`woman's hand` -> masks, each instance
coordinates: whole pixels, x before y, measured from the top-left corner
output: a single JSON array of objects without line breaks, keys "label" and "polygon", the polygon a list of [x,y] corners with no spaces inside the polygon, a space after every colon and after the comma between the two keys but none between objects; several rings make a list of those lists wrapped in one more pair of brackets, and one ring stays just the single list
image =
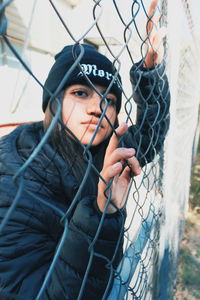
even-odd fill
[{"label": "woman's hand", "polygon": [[[108,185],[101,179],[99,180],[98,189],[98,193],[97,202],[99,209],[103,212],[105,208],[110,191],[112,192],[111,199],[112,201],[119,209],[122,208],[125,203],[126,198],[131,177],[131,172],[135,175],[140,175],[141,169],[139,163],[135,156],[135,150],[132,148],[118,148],[119,138],[121,136],[127,131],[128,127],[126,123],[122,123],[116,130],[117,136],[113,133],[106,151],[103,168],[101,172],[101,175],[107,183],[113,179],[112,185],[106,192],[106,197],[104,193]],[[117,209],[110,203],[107,210],[107,213],[114,213]],[[123,170],[124,163],[128,164]]]},{"label": "woman's hand", "polygon": [[159,28],[159,23],[160,15],[159,17],[155,16],[155,11],[157,7],[158,3],[158,0],[152,0],[149,10],[148,16],[147,27],[147,35],[148,33],[147,42],[147,53],[145,57],[143,67],[148,68],[150,68],[154,67],[158,64],[163,60],[164,52],[163,39],[166,35],[167,31],[166,27],[163,27]]}]

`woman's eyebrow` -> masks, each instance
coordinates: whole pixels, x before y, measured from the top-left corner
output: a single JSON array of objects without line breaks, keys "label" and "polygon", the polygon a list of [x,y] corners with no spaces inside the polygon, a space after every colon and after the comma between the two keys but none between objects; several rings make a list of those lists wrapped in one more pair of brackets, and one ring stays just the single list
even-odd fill
[{"label": "woman's eyebrow", "polygon": [[107,95],[111,95],[115,97],[116,99],[117,101],[117,99],[116,95],[112,92],[111,91],[107,91],[107,88],[101,88],[103,89],[99,92],[103,95],[106,94],[105,96],[107,97]]}]

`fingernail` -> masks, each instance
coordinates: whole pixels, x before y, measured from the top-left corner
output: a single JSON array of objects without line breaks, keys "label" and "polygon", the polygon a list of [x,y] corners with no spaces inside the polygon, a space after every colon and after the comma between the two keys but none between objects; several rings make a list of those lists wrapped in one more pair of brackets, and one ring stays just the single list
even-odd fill
[{"label": "fingernail", "polygon": [[135,149],[131,148],[127,148],[129,149],[126,149],[126,153],[129,154],[130,154],[134,155],[135,153]]},{"label": "fingernail", "polygon": [[120,170],[118,169],[122,168],[122,164],[120,162],[116,163],[116,164],[112,166],[113,170]]}]

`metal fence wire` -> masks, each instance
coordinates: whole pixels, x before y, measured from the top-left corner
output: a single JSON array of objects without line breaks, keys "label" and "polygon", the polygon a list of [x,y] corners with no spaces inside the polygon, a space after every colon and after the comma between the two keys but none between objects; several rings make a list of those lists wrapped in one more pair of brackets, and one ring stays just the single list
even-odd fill
[{"label": "metal fence wire", "polygon": [[[55,92],[51,92],[31,69],[26,61],[18,51],[13,40],[7,32],[9,21],[4,12],[16,1],[4,1],[0,0],[0,28],[1,42],[12,54],[26,71],[45,92],[49,94],[51,121],[47,129],[35,146],[13,174],[10,162],[4,161],[2,155],[0,163],[2,170],[10,168],[9,174],[13,181],[12,191],[2,192],[10,195],[11,200],[1,201],[1,216],[0,234],[4,241],[7,233],[9,242],[9,234],[17,219],[16,215],[24,212],[30,217],[39,218],[41,222],[46,222],[46,239],[52,239],[54,247],[53,254],[39,281],[40,285],[30,299],[69,299],[66,294],[61,296],[59,291],[53,291],[49,288],[53,281],[60,280],[63,274],[57,274],[66,247],[70,248],[70,237],[74,220],[74,214],[86,193],[90,193],[90,188],[92,184],[91,177],[105,182],[107,186],[105,192],[107,199],[106,207],[102,213],[98,213],[98,226],[90,231],[89,235],[85,235],[79,227],[77,239],[77,244],[80,250],[77,256],[77,265],[82,258],[82,245],[78,243],[82,238],[87,244],[87,263],[84,270],[73,279],[79,287],[76,299],[94,299],[86,289],[90,289],[91,272],[93,272],[100,287],[103,275],[93,270],[93,264],[96,260],[101,273],[101,265],[105,265],[106,273],[106,284],[103,289],[90,292],[96,294],[97,299],[155,299],[160,299],[155,292],[160,269],[159,255],[160,230],[165,218],[165,209],[163,193],[163,181],[165,161],[165,152],[164,143],[160,144],[160,137],[164,137],[168,131],[169,121],[169,97],[170,93],[166,78],[165,70],[160,71],[160,65],[156,65],[153,69],[142,70],[133,80],[133,90],[125,81],[129,76],[129,69],[133,66],[139,70],[144,63],[148,51],[148,47],[152,47],[147,28],[152,19],[148,14],[149,2],[140,0],[120,3],[120,1],[109,1],[110,12],[121,25],[118,40],[107,36],[101,23],[108,4],[105,0],[91,1],[90,10],[84,12],[84,18],[91,16],[93,20],[83,32],[79,27],[79,36],[74,34],[74,30],[58,8],[58,1],[46,1],[51,7],[65,31],[67,40],[71,40],[74,61]],[[59,142],[51,151],[51,156],[44,165],[39,166],[46,175],[37,186],[37,191],[32,188],[31,181],[27,181],[28,171],[35,172],[35,166],[40,163],[40,156],[49,144],[51,138],[57,127],[61,131],[65,130],[73,134],[62,120],[61,115],[61,102],[63,86],[77,66],[83,74],[87,78],[80,65],[81,58],[84,54],[83,42],[94,45],[101,52],[109,57],[116,69],[111,85],[101,97],[101,116],[91,141],[86,146],[78,139],[74,137],[77,149],[81,148],[82,165],[77,167],[78,158],[75,153],[71,153],[69,169],[83,167],[78,183],[74,185],[74,195],[68,204],[59,203],[55,204],[51,196],[41,197],[41,191],[48,188],[48,176],[51,176],[51,165],[57,158],[60,148]],[[97,250],[102,237],[102,231],[107,230],[106,238],[112,242],[112,231],[106,227],[108,220],[107,208],[112,201],[112,180],[108,182],[101,176],[101,170],[94,159],[94,148],[92,144],[96,134],[100,128],[102,120],[106,118],[108,104],[106,97],[119,72],[125,76],[124,82],[121,86],[123,97],[121,111],[119,115],[119,122],[126,122],[133,132],[130,136],[134,141],[136,148],[136,155],[143,167],[140,176],[132,176],[124,207],[120,209],[115,207],[121,218],[121,229],[114,248],[112,258]],[[2,291],[19,294],[23,298],[23,293],[20,294],[20,283],[16,288],[14,283],[9,286],[4,283],[4,273],[0,274]],[[167,1],[162,1],[156,10],[156,14],[162,15],[158,24],[166,24]],[[19,228],[19,234],[34,235],[38,233],[31,230],[31,222],[27,221],[24,228],[17,225],[15,231]],[[17,249],[13,246],[5,257],[0,254],[1,264],[6,256],[8,260]],[[123,239],[123,253],[116,267],[115,263]],[[21,201],[25,197],[33,202],[25,207],[22,206]],[[145,80],[147,94],[140,90],[141,80]],[[54,222],[59,224],[60,232],[54,233]],[[47,210],[52,216],[52,220],[45,220]],[[95,29],[97,39],[91,39],[91,32]],[[82,220],[88,218],[87,222],[90,223],[90,216],[81,215]],[[110,123],[113,133],[117,136],[116,128]],[[88,85],[97,90],[88,77]],[[7,137],[1,139],[1,151]],[[55,191],[61,199],[66,199],[66,195],[62,195]],[[166,65],[166,50],[162,64]],[[123,141],[119,146],[129,147]],[[74,6],[77,1],[68,1]],[[164,39],[165,51],[167,43]],[[142,77],[144,72],[149,75]],[[144,31],[140,30],[142,23]],[[64,174],[67,180],[69,174]],[[32,276],[26,272],[26,277]],[[148,146],[144,143],[148,139]],[[11,280],[19,282],[17,278]],[[1,185],[5,184],[2,178]],[[28,249],[27,245],[23,246]]]}]

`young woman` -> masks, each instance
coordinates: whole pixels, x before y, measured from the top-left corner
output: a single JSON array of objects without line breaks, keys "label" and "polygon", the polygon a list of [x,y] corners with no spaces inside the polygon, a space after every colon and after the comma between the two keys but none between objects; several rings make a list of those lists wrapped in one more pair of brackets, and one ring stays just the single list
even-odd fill
[{"label": "young woman", "polygon": [[[162,147],[168,126],[169,118],[169,90],[163,64],[156,65],[160,59],[159,53],[149,50],[145,62],[134,65],[131,69],[130,74],[134,92],[134,99],[138,105],[136,124],[128,128],[126,124],[118,124],[118,114],[120,110],[122,93],[121,78],[116,73],[111,62],[89,45],[77,45],[67,46],[59,53],[45,83],[43,98],[44,121],[21,126],[0,140],[0,217],[2,221],[16,196],[20,192],[18,204],[3,228],[0,238],[0,286],[5,293],[14,293],[23,299],[66,299],[70,300],[81,299],[102,299],[103,295],[108,295],[111,288],[115,269],[122,258],[123,230],[126,214],[124,206],[131,177],[140,173],[143,166],[152,160]],[[54,119],[54,115],[60,116],[47,140],[43,142]],[[13,178],[30,157],[32,157],[22,174],[13,182]],[[32,154],[42,142],[42,147],[36,156]],[[74,63],[77,57],[81,59],[79,67]]]}]

